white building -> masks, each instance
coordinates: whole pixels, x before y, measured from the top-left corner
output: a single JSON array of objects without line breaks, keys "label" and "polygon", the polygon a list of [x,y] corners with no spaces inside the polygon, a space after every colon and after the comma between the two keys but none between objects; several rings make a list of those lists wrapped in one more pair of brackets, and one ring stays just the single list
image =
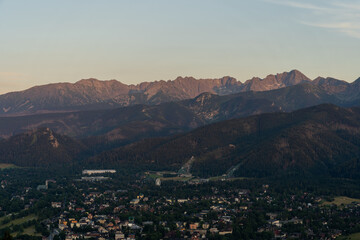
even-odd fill
[{"label": "white building", "polygon": [[82,173],[84,175],[100,174],[108,173],[112,173],[112,174],[116,173],[116,170],[110,169],[106,169],[108,170],[83,170]]},{"label": "white building", "polygon": [[155,183],[156,186],[161,186],[161,179],[160,178],[156,178]]}]

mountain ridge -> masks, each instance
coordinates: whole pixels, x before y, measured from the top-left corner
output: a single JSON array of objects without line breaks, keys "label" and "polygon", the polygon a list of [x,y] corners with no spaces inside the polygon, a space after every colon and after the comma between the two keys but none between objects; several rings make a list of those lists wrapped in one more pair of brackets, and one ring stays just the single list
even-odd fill
[{"label": "mountain ridge", "polygon": [[269,75],[264,78],[255,78],[248,80],[243,83],[231,77],[226,77],[215,79],[196,79],[192,77],[179,77],[174,80],[147,82],[143,82],[136,85],[132,84],[128,85],[115,80],[109,80],[101,81],[94,78],[80,80],[75,83],[56,83],[32,87],[24,91],[12,92],[0,95],[0,116],[8,116],[25,115],[50,112],[56,112],[104,109],[132,106],[138,104],[145,104],[154,105],[166,102],[177,101],[194,98],[200,94],[206,92],[221,95],[226,95],[240,92],[255,91],[265,91],[272,90],[304,83],[309,83],[312,81],[298,70],[294,70],[274,75]]},{"label": "mountain ridge", "polygon": [[[345,102],[332,94],[328,94],[322,87],[308,83],[303,83],[298,85],[267,91],[256,92],[252,91],[219,96],[211,93],[203,93],[194,98],[180,101],[163,103],[156,105],[146,105],[140,104],[127,107],[107,109],[57,113],[51,113],[11,117],[0,117],[0,137],[7,138],[15,134],[41,127],[50,127],[59,133],[78,138],[108,134],[112,133],[111,139],[116,139],[116,132],[119,132],[119,138],[124,139],[120,133],[127,128],[135,130],[138,128],[139,132],[134,131],[128,134],[128,141],[141,133],[148,137],[160,134],[166,135],[178,132],[188,131],[197,127],[207,124],[219,121],[250,116],[256,114],[275,112],[288,112],[324,103],[330,103],[345,107],[358,105],[357,102]],[[147,129],[147,131],[140,132],[141,129]],[[138,127],[134,128],[136,122]]]},{"label": "mountain ridge", "polygon": [[89,144],[88,138],[78,140],[58,134],[48,128],[40,128],[0,140],[0,162],[11,163],[25,167],[39,167],[43,168],[60,167],[130,167],[138,169],[161,169],[174,170],[178,169],[191,158],[193,158],[191,173],[200,177],[210,177],[226,174],[230,169],[234,169],[234,176],[247,177],[267,177],[285,173],[304,173],[316,176],[351,178],[360,178],[360,107],[344,108],[329,104],[322,104],[288,113],[282,112],[266,113],[222,121],[199,127],[189,132],[172,134],[171,136],[146,138],[99,153],[91,151],[95,145],[103,142],[98,142],[93,145]]},{"label": "mountain ridge", "polygon": [[236,165],[241,164],[241,168],[236,171],[236,176],[247,177],[265,177],[291,171],[300,172],[307,172],[316,175],[339,177],[354,177],[359,178],[360,160],[360,108],[342,108],[328,103],[288,113],[266,113],[245,118],[228,120],[201,127],[190,132],[174,136],[141,141],[106,152],[89,159],[89,163],[107,166],[115,166],[123,164],[149,164],[155,167],[166,166],[170,168],[180,168],[182,164],[193,156],[196,160],[193,164],[192,173],[197,176],[208,177],[222,175]]}]

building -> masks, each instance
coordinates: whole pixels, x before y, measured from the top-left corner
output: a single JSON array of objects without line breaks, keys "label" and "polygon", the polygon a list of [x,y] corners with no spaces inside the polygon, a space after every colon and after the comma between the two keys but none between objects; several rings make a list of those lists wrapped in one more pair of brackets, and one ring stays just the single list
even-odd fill
[{"label": "building", "polygon": [[125,239],[125,235],[121,232],[119,231],[115,233],[115,240],[121,240]]},{"label": "building", "polygon": [[108,170],[102,169],[104,170],[84,170],[83,169],[82,174],[85,175],[100,174],[109,173],[113,174],[116,173],[116,170],[110,169],[106,169]]},{"label": "building", "polygon": [[51,202],[52,209],[53,208],[61,208],[62,207],[62,203],[60,202]]},{"label": "building", "polygon": [[161,186],[161,179],[160,178],[156,178],[155,183],[156,186]]},{"label": "building", "polygon": [[134,205],[139,204],[140,201],[141,200],[137,198],[132,200],[131,199],[130,204]]}]

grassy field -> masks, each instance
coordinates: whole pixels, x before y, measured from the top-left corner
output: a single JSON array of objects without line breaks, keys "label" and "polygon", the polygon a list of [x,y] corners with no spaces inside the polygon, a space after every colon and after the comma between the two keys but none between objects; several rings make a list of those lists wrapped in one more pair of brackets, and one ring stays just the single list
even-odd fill
[{"label": "grassy field", "polygon": [[8,223],[4,225],[0,225],[0,229],[8,227],[12,225],[18,225],[31,220],[37,219],[36,215],[32,214],[30,215],[29,215],[25,217],[13,220]]},{"label": "grassy field", "polygon": [[336,239],[339,240],[360,240],[360,233],[354,233],[356,234],[352,234],[348,236],[341,236]]},{"label": "grassy field", "polygon": [[330,202],[326,202],[328,201],[322,203],[322,205],[338,205],[336,206],[347,205],[353,203],[353,202],[360,203],[360,199],[357,199],[341,196],[337,197],[335,197],[334,201]]},{"label": "grassy field", "polygon": [[160,178],[164,175],[150,174],[148,176],[153,179]]},{"label": "grassy field", "polygon": [[17,168],[17,166],[13,164],[1,163],[0,164],[0,170],[5,169],[13,168]]},{"label": "grassy field", "polygon": [[[9,216],[2,216],[4,217],[0,217],[0,223],[1,223],[5,218]],[[1,224],[0,224],[0,228],[1,228]]]},{"label": "grassy field", "polygon": [[33,226],[29,227],[25,229],[24,230],[22,233],[16,232],[12,233],[11,235],[14,237],[18,235],[18,234],[21,235],[27,235],[41,237],[41,234],[36,232],[35,227],[36,226]]},{"label": "grassy field", "polygon": [[[18,225],[32,220],[37,219],[36,215],[32,214],[25,217],[13,220],[6,224],[2,225],[0,225],[0,229],[4,228],[9,227],[12,225]],[[16,232],[10,234],[14,237],[18,235],[19,234],[21,235],[26,234],[32,236],[41,236],[41,234],[35,232],[35,226],[31,226],[29,227],[24,229],[24,233],[23,231],[22,233]],[[2,222],[5,218],[9,217],[9,215],[0,218],[0,222]]]}]

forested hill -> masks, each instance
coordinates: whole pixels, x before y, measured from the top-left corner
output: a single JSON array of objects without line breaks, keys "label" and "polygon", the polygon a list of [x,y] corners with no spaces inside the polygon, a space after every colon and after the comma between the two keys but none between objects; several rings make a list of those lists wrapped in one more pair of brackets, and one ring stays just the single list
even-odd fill
[{"label": "forested hill", "polygon": [[342,108],[334,105],[324,104],[288,113],[274,113],[262,114],[249,117],[224,121],[198,128],[190,132],[167,137],[149,138],[108,151],[104,152],[99,155],[88,155],[94,147],[105,143],[97,142],[93,146],[88,139],[76,140],[66,136],[60,135],[47,128],[25,133],[0,141],[0,163],[13,163],[19,166],[32,167],[63,167],[76,166],[80,168],[87,167],[127,167],[139,169],[168,169],[177,170],[194,155],[195,160],[192,165],[191,172],[195,175],[205,177],[227,174],[231,168],[235,176],[261,177],[293,172],[298,172],[316,175],[351,178],[359,178],[360,162],[360,108]]},{"label": "forested hill", "polygon": [[82,143],[69,137],[57,134],[48,128],[43,128],[37,130],[28,132],[14,136],[6,140],[0,140],[0,163],[11,163],[23,167],[39,167],[43,168],[52,167],[61,167],[65,168],[71,166],[80,155],[86,151],[87,147]]},{"label": "forested hill", "polygon": [[360,108],[354,108],[348,109],[326,104],[300,110],[290,113],[281,113],[263,114],[244,118],[225,121],[199,128],[189,133],[166,138],[148,139],[104,153],[89,160],[90,165],[111,166],[126,164],[136,166],[145,164],[160,168],[170,168],[177,169],[194,155],[195,159],[191,172],[200,176],[213,176],[225,174],[232,167],[237,166],[235,175],[240,176],[256,177],[269,176],[285,172],[303,172],[318,175],[342,177],[360,177],[359,173],[360,167],[359,159],[360,149]]}]

